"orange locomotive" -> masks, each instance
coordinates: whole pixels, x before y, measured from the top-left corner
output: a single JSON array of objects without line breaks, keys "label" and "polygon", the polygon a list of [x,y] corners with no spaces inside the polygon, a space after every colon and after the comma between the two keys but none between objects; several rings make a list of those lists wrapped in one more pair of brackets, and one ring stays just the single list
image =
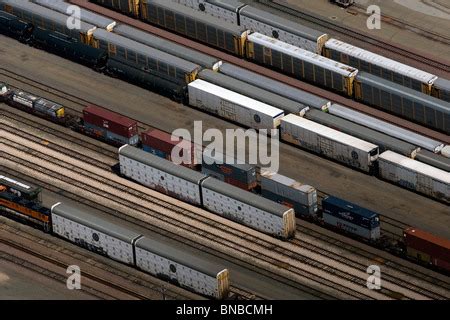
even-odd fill
[{"label": "orange locomotive", "polygon": [[26,184],[9,177],[0,174],[0,211],[5,215],[21,220],[27,221],[34,225],[41,227],[44,231],[49,232],[51,227],[50,218],[50,210],[42,206],[40,197],[41,189],[37,187]]}]

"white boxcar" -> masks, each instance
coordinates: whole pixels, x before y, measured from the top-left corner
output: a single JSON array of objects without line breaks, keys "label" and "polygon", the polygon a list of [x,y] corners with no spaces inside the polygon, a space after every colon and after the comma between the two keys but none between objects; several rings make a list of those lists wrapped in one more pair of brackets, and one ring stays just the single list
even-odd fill
[{"label": "white boxcar", "polygon": [[52,225],[54,234],[58,235],[76,244],[89,250],[109,257],[127,264],[134,265],[134,257],[133,246],[135,242],[141,235],[128,229],[121,227],[76,208],[61,203],[57,203],[51,207]]},{"label": "white boxcar", "polygon": [[431,87],[437,78],[437,76],[385,57],[363,49],[333,38],[325,43],[324,55],[329,58],[354,67],[364,71],[413,89],[429,94],[431,91]]},{"label": "white boxcar", "polygon": [[275,129],[280,125],[280,120],[284,115],[284,111],[269,105],[237,93],[205,81],[198,79],[188,84],[189,102],[190,105],[220,116],[227,119],[241,124],[248,127],[256,129]]},{"label": "white boxcar", "polygon": [[209,262],[198,258],[181,250],[158,241],[145,237],[136,241],[135,249],[136,259],[136,267],[153,275],[166,279],[182,287],[187,288],[201,294],[220,299],[227,298],[229,290],[229,274],[227,269],[221,268]]},{"label": "white boxcar", "polygon": [[328,34],[322,32],[297,23],[266,11],[248,5],[242,8],[239,13],[239,24],[249,30],[263,34],[293,45],[308,51],[320,54],[325,43],[329,38]]},{"label": "white boxcar", "polygon": [[203,201],[203,207],[213,212],[237,222],[248,226],[260,231],[285,239],[290,238],[294,236],[296,223],[294,210],[252,193],[244,191],[241,189],[211,177],[207,177],[201,184]]},{"label": "white boxcar", "polygon": [[296,215],[308,216],[313,217],[317,215],[318,206],[317,201],[317,192],[315,188],[309,185],[304,184],[295,180],[272,171],[266,170],[261,170],[261,193],[264,197],[282,204],[291,207],[295,210]]},{"label": "white boxcar", "polygon": [[181,200],[197,205],[201,205],[201,200],[200,189],[199,182],[207,176],[200,173],[180,165],[177,165],[172,162],[126,144],[119,149],[120,170],[121,174],[141,184]]},{"label": "white boxcar", "polygon": [[435,153],[438,153],[444,146],[442,142],[430,138],[387,122],[338,104],[332,104],[328,110],[330,114],[337,116],[375,130],[396,138],[402,140],[406,141],[414,145]]},{"label": "white boxcar", "polygon": [[418,192],[442,201],[450,203],[450,173],[421,162],[414,160],[390,151],[386,151],[380,155],[378,159],[379,165],[379,174],[381,178],[391,181],[404,187]]},{"label": "white boxcar", "polygon": [[348,165],[359,169],[363,171],[370,172],[374,163],[377,159],[379,152],[378,146],[344,133],[314,122],[292,114],[281,118],[281,136],[283,140],[328,157]]}]

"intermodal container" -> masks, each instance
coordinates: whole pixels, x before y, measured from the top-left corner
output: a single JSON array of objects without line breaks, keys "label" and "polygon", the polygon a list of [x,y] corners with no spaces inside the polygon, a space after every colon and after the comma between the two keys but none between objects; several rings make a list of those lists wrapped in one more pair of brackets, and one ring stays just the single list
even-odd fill
[{"label": "intermodal container", "polygon": [[202,173],[207,174],[225,182],[245,190],[252,190],[257,186],[256,173],[256,167],[248,164],[239,164],[236,159],[232,159],[229,157],[223,157],[223,155],[216,155],[213,157],[203,153],[202,169]]},{"label": "intermodal container", "polygon": [[175,162],[172,158],[172,151],[183,161],[179,164],[189,167],[193,167],[196,165],[197,161],[195,145],[191,141],[185,140],[179,140],[175,136],[176,140],[172,140],[172,135],[168,133],[156,129],[152,129],[142,133],[141,138],[144,151],[150,152],[157,156]]},{"label": "intermodal container", "polygon": [[261,175],[261,192],[262,196],[292,208],[295,210],[296,215],[307,216],[313,217],[317,215],[318,206],[317,201],[317,192],[315,188],[274,172],[266,170],[262,170]]},{"label": "intermodal container", "polygon": [[83,117],[85,125],[104,129],[106,133],[106,131],[118,136],[123,137],[129,140],[128,144],[136,144],[138,141],[138,130],[136,121],[111,111],[101,107],[91,105],[86,107],[83,111]]},{"label": "intermodal container", "polygon": [[423,231],[413,228],[404,229],[404,239],[407,250],[407,255],[415,258],[420,261],[429,263],[441,268],[443,268],[450,271],[450,241],[446,239],[438,237]]}]

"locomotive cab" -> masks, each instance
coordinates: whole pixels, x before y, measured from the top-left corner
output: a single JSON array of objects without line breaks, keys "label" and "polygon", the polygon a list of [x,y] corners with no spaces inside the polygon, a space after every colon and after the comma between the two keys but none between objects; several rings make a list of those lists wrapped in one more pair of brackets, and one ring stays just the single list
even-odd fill
[{"label": "locomotive cab", "polygon": [[0,83],[0,101],[6,101],[11,92],[8,86],[4,83]]}]

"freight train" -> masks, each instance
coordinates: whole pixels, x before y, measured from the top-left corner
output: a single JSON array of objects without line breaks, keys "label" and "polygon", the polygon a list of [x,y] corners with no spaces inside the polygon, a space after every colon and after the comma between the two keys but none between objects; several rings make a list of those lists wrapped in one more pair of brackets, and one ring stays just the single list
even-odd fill
[{"label": "freight train", "polygon": [[[146,237],[141,234],[110,222],[92,212],[87,212],[65,204],[57,203],[50,208],[43,207],[40,200],[40,188],[0,174],[0,210],[4,215],[25,221],[47,232],[70,241],[84,248],[130,265],[198,293],[219,299],[227,298],[229,289],[229,275],[228,270],[209,264],[208,268],[201,267],[206,263],[170,246]],[[445,239],[432,235],[415,228],[406,228],[404,232],[404,254],[408,257],[426,265],[435,267],[441,270],[450,271],[450,242]],[[339,229],[351,232],[356,226],[362,234],[370,232],[372,237],[376,237],[379,232],[379,219],[377,214],[335,197],[326,197],[324,207],[324,218],[331,225]],[[355,220],[360,221],[355,226]],[[343,220],[336,219],[344,216]]]},{"label": "freight train", "polygon": [[[378,67],[379,73],[371,70],[376,68],[361,68],[362,71],[343,63],[338,63],[316,53],[308,51],[254,31],[254,29],[220,33],[217,26],[204,22],[201,26],[213,28],[201,32],[206,36],[214,33],[215,39],[203,39],[210,44],[221,43],[220,49],[227,50],[233,47],[239,55],[250,60],[281,71],[295,77],[335,91],[381,109],[445,133],[450,133],[450,103],[430,96],[425,93],[436,92],[428,80],[424,80],[428,75],[407,66],[385,62],[394,70]],[[45,26],[48,30],[46,34],[36,33],[39,28],[34,28],[29,40],[66,55],[64,42],[69,41],[75,47],[68,56],[78,54],[82,59],[112,75],[121,77],[150,89],[158,91],[178,101],[188,101],[187,85],[196,79],[203,66],[192,62],[183,54],[184,58],[180,58],[178,54],[171,55],[164,50],[152,48],[149,40],[145,41],[142,36],[132,36],[129,29],[122,34],[105,30],[85,22],[80,34],[74,35],[69,31],[65,32],[66,36],[63,42],[56,43],[52,31],[56,28],[68,28],[61,23],[66,16],[53,10],[25,1],[2,0],[0,9],[16,14],[21,19],[31,23],[39,17],[59,17],[53,19],[54,24]],[[185,19],[188,9],[167,1],[140,2],[148,14],[164,12],[155,8],[170,6],[178,9],[177,17]],[[203,14],[195,16],[200,21],[210,16]],[[220,60],[212,63],[214,69],[220,66]],[[92,21],[92,13],[81,16]],[[184,33],[191,29],[183,24]],[[370,58],[373,64],[380,59]],[[420,87],[424,93],[413,90]],[[171,20],[158,18],[158,22]],[[326,47],[325,42],[321,47],[320,52]],[[92,50],[98,51],[95,55]]]},{"label": "freight train", "polygon": [[104,108],[93,105],[86,106],[83,110],[80,119],[72,114],[68,115],[66,113],[65,107],[57,103],[20,90],[11,90],[7,84],[0,84],[5,92],[2,96],[2,101],[14,107],[52,121],[69,127],[75,131],[82,133],[115,146],[119,147],[125,144],[134,145],[138,145],[140,141],[138,133],[137,121],[128,118]]},{"label": "freight train", "polygon": [[[307,27],[269,12],[238,1],[208,0],[172,0],[172,2],[181,4],[236,25],[241,26],[248,30],[266,35],[298,47],[324,56],[391,81],[436,97],[443,100],[450,102],[450,81],[374,53],[333,38],[327,34]],[[135,7],[134,16],[139,17],[138,13],[146,10],[150,6],[160,6],[161,4],[152,4],[150,0],[146,3],[141,1],[140,5]],[[102,0],[92,0],[92,1],[120,11],[116,3],[107,3]],[[333,1],[345,5],[350,5],[354,1]],[[180,14],[179,10],[172,7],[174,13]],[[146,20],[144,16],[140,18]]]},{"label": "freight train", "polygon": [[[294,134],[286,129],[284,135],[287,141],[292,143],[299,144],[305,148],[322,154],[367,172],[372,171],[376,164],[376,159],[378,154],[377,145],[368,143],[362,140],[352,137],[340,134],[341,141],[335,141],[329,136],[321,136],[321,140],[326,141],[326,143],[317,145],[303,143],[303,145],[296,139]],[[209,106],[206,110],[220,115],[225,116],[229,119],[242,124],[258,128],[273,128],[277,127],[284,115],[283,110],[275,108],[271,106],[258,103],[261,108],[253,108],[251,104],[239,105],[235,105],[233,113],[225,112],[214,105]],[[217,92],[222,92],[222,98],[230,92],[199,79],[192,81],[193,74],[185,75],[185,81],[188,87],[187,92],[201,92],[206,99],[221,99]],[[420,187],[422,181],[427,181],[430,179],[429,174],[423,172],[422,167],[418,176],[426,178],[420,179],[418,183],[412,184],[413,190],[431,190],[425,194],[448,202],[448,191],[435,193],[433,189]],[[46,9],[40,6],[38,11],[36,5],[31,3],[20,3],[22,6],[15,11],[26,10],[30,10],[39,14]],[[305,129],[298,125],[302,121],[305,125],[309,122],[299,120],[294,117],[290,117],[295,120],[295,126],[289,125],[284,126],[298,132]],[[122,70],[133,72],[144,73],[148,71],[142,71],[128,65],[121,60],[122,65],[126,66]],[[321,99],[308,99],[316,104],[318,103],[322,109],[327,105],[327,102],[319,101]],[[92,25],[90,36],[95,35],[96,28]],[[123,55],[124,50],[119,50],[113,54]],[[102,46],[110,48],[117,49],[115,45],[105,45]],[[159,66],[158,68],[167,69],[163,64],[158,62]],[[108,38],[109,36],[105,36],[106,31],[98,33]],[[133,57],[131,53],[126,55],[127,59]],[[160,56],[165,59],[168,58],[167,54]],[[178,63],[180,59],[175,59],[174,64]],[[199,69],[196,67],[194,72],[197,74]],[[225,66],[219,64],[219,70]],[[245,96],[240,101],[248,100]],[[134,55],[136,64],[138,56]],[[244,123],[240,123],[244,120],[249,120]],[[50,16],[49,11],[45,15]],[[166,45],[160,42],[160,46]],[[197,106],[203,108],[203,104]],[[323,148],[326,144],[329,148]],[[53,10],[51,13],[57,15]],[[320,135],[316,131],[315,135]],[[308,100],[307,97],[302,101]],[[9,2],[5,0],[2,2]]]},{"label": "freight train", "polygon": [[87,212],[75,207],[58,202],[50,208],[43,206],[40,200],[41,188],[30,185],[0,174],[0,209],[3,214],[29,223],[38,227],[44,231],[74,243],[79,246],[136,268],[199,294],[218,299],[224,299],[228,297],[229,287],[229,275],[228,270],[196,257],[189,255],[174,247],[146,236],[133,230],[108,221],[91,211]]},{"label": "freight train", "polygon": [[173,163],[165,159],[131,146],[126,145],[119,148],[120,174],[139,183],[181,200],[204,208],[212,212],[271,235],[284,239],[292,238],[295,234],[296,222],[294,210],[249,192],[244,192],[239,188],[207,175]]},{"label": "freight train", "polygon": [[[300,116],[292,113],[287,115],[281,110],[207,82],[198,79],[188,84],[188,92],[196,92],[190,95],[198,108],[216,114],[245,126],[259,129],[263,128],[272,129],[280,128],[282,140],[367,173],[375,174],[382,178],[406,188],[426,195],[443,202],[450,203],[450,174],[446,171],[412,159],[419,152],[413,145],[400,141],[396,141],[359,127],[355,129],[349,124],[344,124],[338,130],[331,128],[339,125],[339,119],[326,119],[334,116],[314,110],[303,110]],[[78,127],[81,131],[119,146],[127,142],[133,145],[138,145],[139,141],[136,122],[129,119],[124,123],[124,118],[107,110],[97,107],[87,107],[83,113],[84,124]],[[218,172],[215,176],[248,190],[252,189],[252,180],[241,180],[240,186],[237,179],[226,176],[222,173]],[[387,166],[379,166],[379,159],[385,159],[379,155],[382,149],[381,155],[386,155],[393,150],[401,153]],[[366,135],[363,137],[376,143],[372,143],[349,134],[360,135]],[[89,115],[88,110],[96,110],[97,116]],[[206,168],[208,175],[213,172],[214,167]],[[395,168],[396,174],[387,174],[388,167],[391,172]],[[442,161],[438,161],[437,166],[446,164]],[[11,92],[9,100],[15,95],[15,91]],[[404,158],[408,159],[409,166],[405,165]],[[60,119],[55,115],[55,120],[60,123]],[[413,176],[406,174],[412,170]],[[243,173],[249,170],[241,168]]]}]

